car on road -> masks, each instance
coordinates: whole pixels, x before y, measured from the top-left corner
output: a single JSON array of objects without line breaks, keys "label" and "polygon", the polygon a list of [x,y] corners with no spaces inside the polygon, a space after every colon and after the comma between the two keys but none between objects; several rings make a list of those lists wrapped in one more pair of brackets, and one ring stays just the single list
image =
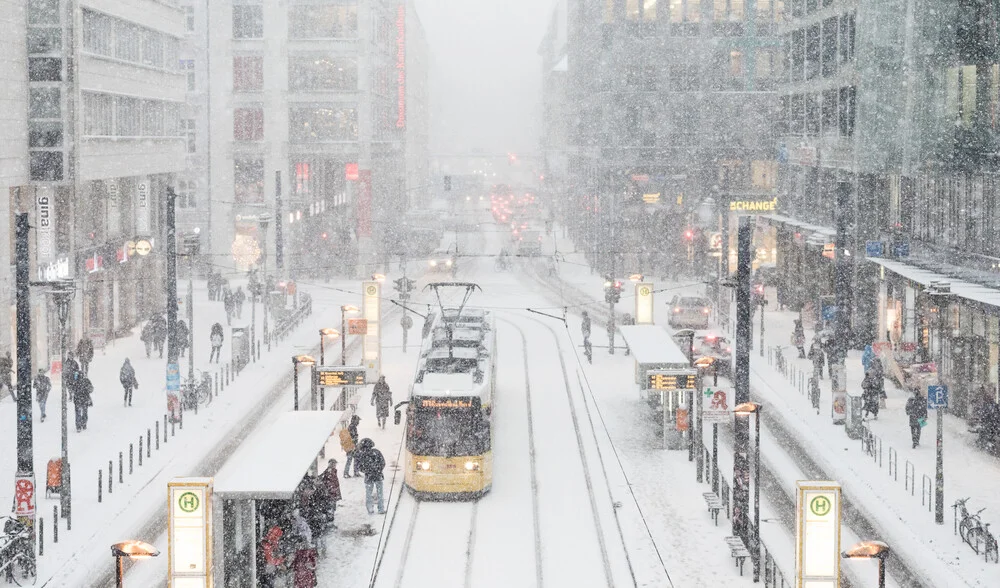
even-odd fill
[{"label": "car on road", "polygon": [[428,270],[432,272],[451,272],[456,262],[454,252],[450,249],[436,249],[428,258]]},{"label": "car on road", "polygon": [[693,353],[695,362],[700,358],[711,358],[711,364],[713,369],[721,376],[726,377],[730,377],[732,356],[732,346],[728,339],[724,337],[713,333],[694,337]]},{"label": "car on road", "polygon": [[708,328],[711,304],[708,298],[688,296],[676,296],[670,304],[668,324],[674,328],[688,328],[703,329]]}]

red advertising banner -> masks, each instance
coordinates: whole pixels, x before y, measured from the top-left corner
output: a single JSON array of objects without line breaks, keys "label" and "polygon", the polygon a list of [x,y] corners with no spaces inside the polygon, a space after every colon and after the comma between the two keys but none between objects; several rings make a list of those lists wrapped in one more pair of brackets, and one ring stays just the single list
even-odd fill
[{"label": "red advertising banner", "polygon": [[348,181],[359,181],[359,163],[345,163],[345,179]]},{"label": "red advertising banner", "polygon": [[372,170],[359,170],[359,179],[357,201],[357,211],[356,215],[357,221],[356,233],[359,238],[364,237],[370,237],[372,233]]}]

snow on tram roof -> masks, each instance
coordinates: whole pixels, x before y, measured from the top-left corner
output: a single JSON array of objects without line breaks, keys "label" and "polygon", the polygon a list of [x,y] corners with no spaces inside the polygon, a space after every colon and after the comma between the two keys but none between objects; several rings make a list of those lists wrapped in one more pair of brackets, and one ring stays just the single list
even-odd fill
[{"label": "snow on tram roof", "polygon": [[428,373],[424,375],[422,383],[419,387],[414,386],[414,394],[418,396],[446,396],[451,395],[462,396],[477,395],[484,387],[475,383],[471,373]]}]

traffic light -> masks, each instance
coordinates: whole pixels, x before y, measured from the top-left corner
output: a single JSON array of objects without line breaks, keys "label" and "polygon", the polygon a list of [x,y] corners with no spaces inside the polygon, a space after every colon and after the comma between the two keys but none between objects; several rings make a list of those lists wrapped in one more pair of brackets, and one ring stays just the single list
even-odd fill
[{"label": "traffic light", "polygon": [[452,178],[450,175],[446,175],[445,177],[444,175],[444,190],[447,191],[451,191],[452,187]]},{"label": "traffic light", "polygon": [[687,229],[684,234],[686,240],[691,241],[694,239],[694,231],[691,229]]},{"label": "traffic light", "polygon": [[605,282],[605,301],[608,303],[618,303],[620,300],[622,287],[622,283],[621,281],[608,278]]},{"label": "traffic light", "polygon": [[394,289],[399,293],[399,297],[404,300],[409,298],[409,294],[415,287],[415,281],[408,278],[402,277],[394,280]]}]

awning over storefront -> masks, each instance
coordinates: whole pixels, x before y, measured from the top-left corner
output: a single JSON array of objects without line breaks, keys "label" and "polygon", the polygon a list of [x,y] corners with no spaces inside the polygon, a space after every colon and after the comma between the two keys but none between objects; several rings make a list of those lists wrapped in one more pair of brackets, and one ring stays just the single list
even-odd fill
[{"label": "awning over storefront", "polygon": [[879,258],[870,258],[866,260],[872,262],[899,276],[926,287],[932,282],[942,282],[950,284],[951,292],[955,296],[982,304],[1000,308],[1000,290],[990,288],[981,285],[952,278],[946,275],[927,270],[898,261]]},{"label": "awning over storefront", "polygon": [[802,231],[822,236],[826,238],[831,242],[836,238],[836,230],[832,228],[812,224],[782,215],[773,214],[775,215],[761,215],[758,217],[768,221],[773,224],[782,224],[787,226],[794,227]]}]

